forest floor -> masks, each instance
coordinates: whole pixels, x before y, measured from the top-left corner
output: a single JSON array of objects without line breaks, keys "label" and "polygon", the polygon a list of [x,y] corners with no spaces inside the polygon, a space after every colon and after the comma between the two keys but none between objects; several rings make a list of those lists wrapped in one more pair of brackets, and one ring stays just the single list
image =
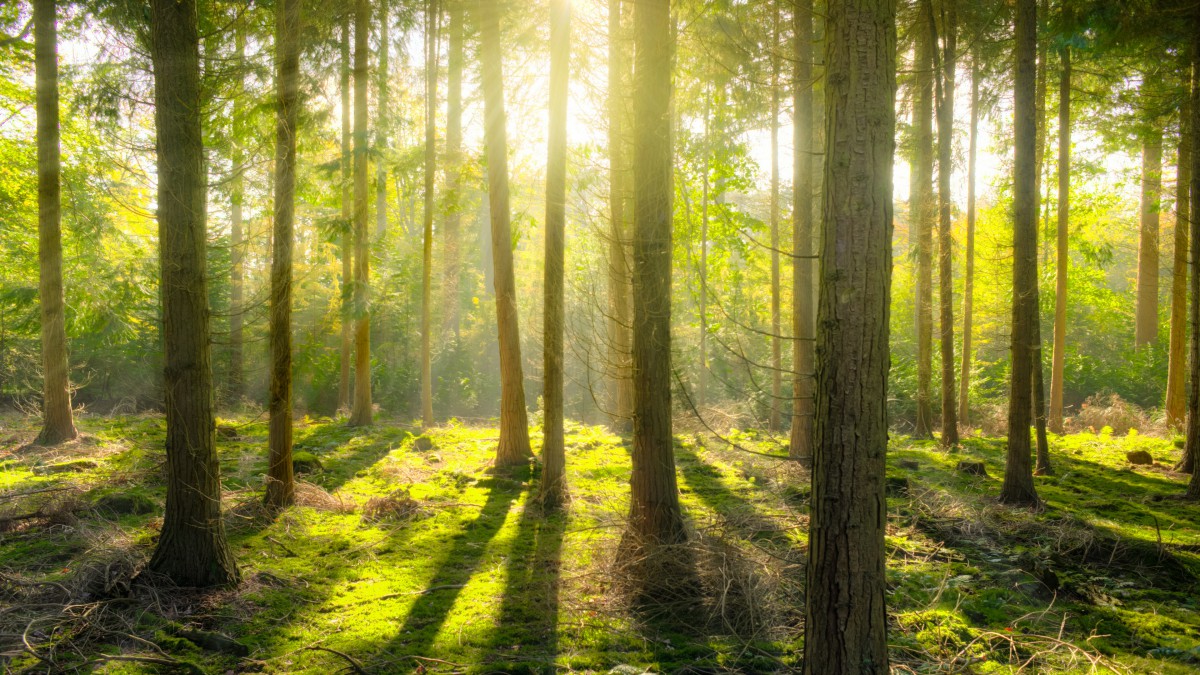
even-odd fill
[{"label": "forest floor", "polygon": [[[384,421],[364,431],[327,419],[303,419],[296,429],[300,505],[273,517],[259,506],[265,463],[265,418],[222,419],[219,440],[228,532],[244,577],[239,588],[205,592],[174,588],[142,571],[160,527],[164,488],[163,421],[158,416],[81,417],[82,439],[54,449],[26,446],[37,430],[26,417],[0,416],[0,664],[6,672],[381,673],[404,672],[789,672],[802,652],[803,585],[809,476],[783,456],[785,440],[750,431],[677,437],[679,482],[692,535],[691,555],[703,597],[683,605],[653,606],[631,600],[614,560],[628,500],[629,443],[605,428],[568,424],[567,466],[572,500],[566,512],[543,515],[533,500],[537,465],[507,473],[488,471],[497,430],[452,424],[419,435],[414,426]],[[1200,506],[1179,501],[1185,477],[1170,471],[1179,451],[1171,440],[1100,433],[1052,437],[1055,474],[1035,479],[1046,508],[1036,512],[997,505],[1004,442],[971,436],[953,454],[901,436],[889,452],[888,597],[893,673],[1200,673]],[[974,477],[955,470],[960,460],[984,461],[988,475]],[[1132,467],[1125,459],[1127,450],[1148,450],[1155,464]]]}]

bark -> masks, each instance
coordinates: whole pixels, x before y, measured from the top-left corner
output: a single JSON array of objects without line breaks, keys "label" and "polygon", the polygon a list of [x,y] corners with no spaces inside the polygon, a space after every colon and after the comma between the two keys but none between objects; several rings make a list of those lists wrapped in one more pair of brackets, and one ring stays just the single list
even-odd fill
[{"label": "bark", "polygon": [[895,121],[895,4],[889,0],[844,0],[829,3],[826,55],[826,172],[821,250],[821,283],[817,325],[816,408],[808,569],[804,673],[811,675],[887,674],[888,667],[884,536],[887,522],[884,483],[888,431],[886,399],[889,364],[889,303],[891,279],[892,185]]},{"label": "bark", "polygon": [[546,225],[544,281],[544,441],[542,453],[543,465],[539,496],[544,507],[558,507],[566,498],[563,404],[564,318],[564,281],[567,132],[566,128],[570,49],[570,0],[551,0],[551,47],[548,149],[546,189]]},{"label": "bark", "polygon": [[356,0],[355,13],[353,78],[354,82],[353,149],[353,213],[354,269],[353,296],[355,364],[353,402],[349,424],[353,426],[365,426],[373,423],[370,363],[369,250],[369,241],[367,228],[368,212],[367,194],[368,152],[367,144],[369,31],[371,12],[369,0]]},{"label": "bark", "polygon": [[769,427],[770,431],[779,431],[781,427],[781,410],[783,373],[782,356],[782,329],[781,306],[779,212],[780,205],[779,127],[780,105],[780,65],[779,50],[780,14],[779,3],[775,3],[771,63],[772,72],[770,141],[771,146],[770,213],[771,261],[771,350],[772,382]]},{"label": "bark", "polygon": [[1041,476],[1054,474],[1050,461],[1047,428],[1043,357],[1040,321],[1036,316],[1033,324],[1034,342],[1034,352],[1032,364],[1032,405],[1032,412],[1036,444],[1036,452],[1035,475]]},{"label": "bark", "polygon": [[938,109],[938,184],[939,206],[939,279],[941,374],[941,446],[946,449],[957,445],[959,440],[955,401],[955,379],[952,257],[953,253],[951,188],[956,55],[956,0],[942,0],[943,26],[943,51],[940,99]]},{"label": "bark", "polygon": [[686,537],[678,495],[673,448],[671,405],[671,267],[672,233],[671,33],[669,0],[642,0],[634,6],[635,65],[633,87],[634,113],[633,171],[634,175],[633,301],[633,368],[634,400],[630,532],[637,546],[625,550],[682,542]]},{"label": "bark", "polygon": [[39,445],[54,445],[76,438],[78,434],[73,422],[65,324],[65,309],[62,273],[59,112],[56,11],[55,0],[35,0],[34,5],[37,147],[38,163],[39,287],[43,372],[42,428],[36,440]]},{"label": "bark", "polygon": [[1034,324],[1037,320],[1037,217],[1038,213],[1036,159],[1037,132],[1035,96],[1036,92],[1037,10],[1036,0],[1017,0],[1014,90],[1014,246],[1011,354],[1011,380],[1008,419],[1008,444],[1005,475],[1000,495],[1001,503],[1036,506],[1038,499],[1033,482],[1030,429],[1033,364],[1036,336]]},{"label": "bark", "polygon": [[608,86],[610,189],[610,225],[608,259],[609,272],[608,289],[610,301],[608,327],[608,365],[610,373],[613,423],[619,429],[627,430],[631,427],[633,407],[633,388],[631,354],[631,282],[632,272],[628,255],[628,218],[626,204],[630,197],[629,187],[631,168],[627,166],[626,113],[628,63],[624,55],[625,51],[621,0],[608,0],[609,49],[608,58]]},{"label": "bark", "polygon": [[351,404],[350,397],[353,311],[352,306],[353,294],[352,237],[351,154],[351,122],[352,116],[350,104],[350,11],[344,10],[341,21],[341,64],[340,83],[341,105],[341,215],[343,231],[341,241],[341,323],[340,372],[337,410],[349,409]]},{"label": "bark", "polygon": [[524,463],[532,456],[528,434],[517,308],[511,234],[507,158],[507,143],[499,17],[500,9],[492,0],[480,0],[478,5],[480,14],[481,86],[485,104],[485,132],[492,246],[501,378],[501,404],[500,437],[495,463],[500,466]]},{"label": "bark", "polygon": [[813,0],[803,0],[798,3],[793,17],[795,69],[793,87],[794,125],[792,270],[793,274],[792,300],[793,304],[793,404],[789,456],[807,465],[811,463],[812,454],[814,341],[813,292],[813,241],[813,127],[812,120]]},{"label": "bark", "polygon": [[1137,300],[1135,322],[1135,346],[1141,346],[1152,343],[1157,340],[1158,319],[1159,236],[1162,151],[1162,127],[1153,122],[1155,126],[1143,137],[1140,226],[1137,278]]},{"label": "bark", "polygon": [[[1189,397],[1185,454],[1193,459],[1193,471],[1185,496],[1192,500],[1200,500],[1200,471],[1195,463],[1200,461],[1200,154],[1193,143],[1190,174],[1191,197],[1189,210],[1192,215],[1189,223],[1191,272],[1190,285],[1191,298],[1190,311],[1191,327]],[[1200,8],[1197,8],[1193,21],[1191,52],[1192,85],[1191,90],[1191,128],[1194,135],[1200,128]]]},{"label": "bark", "polygon": [[432,317],[432,278],[433,224],[435,208],[436,128],[440,4],[439,0],[427,0],[425,35],[426,62],[425,73],[426,100],[425,113],[424,192],[422,280],[421,339],[421,392],[420,397],[423,423],[427,428],[434,425],[432,381]]},{"label": "bark", "polygon": [[[245,96],[244,71],[239,70],[237,90],[233,97],[232,124],[231,229],[230,249],[231,253],[230,292],[230,363],[228,377],[229,400],[235,403],[240,401],[244,393],[243,311],[244,307],[245,250],[243,213],[245,156],[243,143],[246,136],[244,120],[245,113],[243,102]],[[235,35],[237,67],[242,70],[246,67],[245,54],[245,29],[239,21]]]},{"label": "bark", "polygon": [[916,285],[918,360],[917,416],[915,438],[931,438],[933,426],[931,395],[932,362],[932,236],[934,209],[932,180],[934,159],[933,140],[933,52],[935,48],[930,39],[932,29],[928,22],[933,11],[926,5],[933,0],[919,0],[919,9],[916,24],[915,50],[916,90],[914,121],[916,131],[914,155],[915,159],[914,194],[910,195],[912,226],[917,232],[917,258],[918,264]]},{"label": "bark", "polygon": [[388,0],[377,0],[379,17],[379,34],[378,99],[376,107],[376,151],[375,212],[376,220],[375,237],[376,241],[382,241],[386,234],[388,222],[387,209],[387,163],[386,158],[389,141],[388,135],[389,93],[389,42],[389,11]]},{"label": "bark", "polygon": [[974,267],[975,250],[977,158],[979,115],[979,93],[980,73],[978,56],[973,54],[971,76],[971,110],[968,161],[966,233],[964,275],[963,320],[963,331],[958,404],[958,415],[960,423],[964,425],[969,424],[969,392],[973,351],[972,343],[973,315]]},{"label": "bark", "polygon": [[[1189,196],[1193,138],[1191,104],[1190,96],[1186,96],[1180,111],[1180,134],[1177,157],[1176,203],[1173,259],[1167,389],[1165,407],[1167,425],[1174,429],[1183,429],[1186,415],[1186,372],[1187,272],[1188,226],[1190,217]],[[1190,74],[1184,73],[1185,89],[1190,85]],[[1191,464],[1183,461],[1180,468],[1186,467],[1190,473]]]},{"label": "bark", "polygon": [[711,152],[710,139],[711,109],[711,96],[705,98],[703,110],[703,129],[704,159],[702,173],[701,218],[700,244],[698,316],[699,334],[698,402],[701,407],[707,406],[708,356],[707,334],[708,328],[707,316],[708,296],[708,249],[711,190],[710,178],[711,172]]},{"label": "bark", "polygon": [[459,200],[459,176],[462,169],[462,79],[464,60],[464,13],[461,0],[449,0],[449,33],[448,56],[446,144],[444,161],[445,183],[444,250],[443,254],[445,327],[458,342],[461,329],[459,299],[461,207]]},{"label": "bark", "polygon": [[240,575],[226,537],[221,512],[220,468],[216,452],[205,257],[205,219],[206,187],[202,136],[198,21],[195,0],[152,0],[151,5],[151,57],[154,73],[158,189],[157,193],[163,323],[167,477],[167,496],[161,534],[148,567],[182,586],[201,587],[236,583]]},{"label": "bark", "polygon": [[269,458],[265,500],[268,506],[280,508],[294,504],[295,485],[292,463],[293,428],[292,411],[292,351],[291,328],[296,156],[296,137],[299,102],[298,89],[300,14],[300,0],[282,0],[276,9],[277,91],[277,120],[275,158],[275,187],[270,300],[270,338],[271,368],[269,398]]},{"label": "bark", "polygon": [[1069,256],[1068,241],[1069,229],[1071,138],[1070,101],[1071,73],[1070,50],[1067,46],[1062,53],[1062,69],[1060,75],[1059,109],[1057,226],[1056,287],[1049,420],[1049,429],[1058,434],[1064,433],[1064,417],[1063,408],[1066,331],[1066,307],[1068,287]]}]

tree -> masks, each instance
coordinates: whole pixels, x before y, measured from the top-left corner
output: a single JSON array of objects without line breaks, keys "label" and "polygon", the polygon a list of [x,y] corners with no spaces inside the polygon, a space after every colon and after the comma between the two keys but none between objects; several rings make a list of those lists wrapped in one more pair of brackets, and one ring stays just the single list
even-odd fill
[{"label": "tree", "polygon": [[[1160,123],[1151,116],[1142,136],[1142,163],[1140,233],[1138,254],[1137,297],[1135,324],[1135,345],[1140,346],[1152,343],[1157,339],[1158,325],[1158,301],[1160,204],[1163,130]],[[1142,96],[1148,99],[1157,96],[1157,75],[1146,72],[1141,89]],[[1152,108],[1155,104],[1151,101],[1146,107]]]},{"label": "tree", "polygon": [[793,18],[795,66],[793,88],[794,123],[793,198],[793,237],[792,248],[793,288],[793,410],[789,450],[789,456],[808,465],[812,457],[812,433],[814,406],[814,384],[812,373],[814,368],[813,281],[813,217],[813,130],[812,117],[813,11],[812,0],[805,0],[797,3]]},{"label": "tree", "polygon": [[[1190,176],[1191,194],[1189,211],[1192,215],[1189,226],[1191,270],[1190,287],[1191,294],[1190,315],[1191,323],[1189,400],[1185,454],[1192,458],[1193,470],[1185,497],[1192,500],[1200,500],[1200,440],[1200,153],[1193,142]],[[1190,45],[1191,65],[1191,93],[1190,97],[1191,127],[1193,134],[1200,130],[1200,7],[1193,14],[1192,41]]]},{"label": "tree", "polygon": [[[376,219],[376,240],[382,240],[386,233],[388,223],[387,202],[387,163],[385,159],[389,142],[388,134],[389,118],[389,81],[390,77],[389,60],[390,46],[389,31],[390,21],[388,0],[378,0],[379,36],[378,97],[376,108],[376,165],[376,179],[375,183],[376,201],[375,213]],[[432,71],[436,82],[436,66]],[[430,97],[436,104],[436,95]]]},{"label": "tree", "polygon": [[1038,500],[1033,482],[1030,434],[1036,333],[1034,329],[1038,308],[1037,267],[1037,240],[1036,107],[1034,99],[1036,90],[1037,12],[1036,0],[1017,0],[1015,27],[1014,120],[1014,203],[1013,292],[1011,350],[1011,380],[1008,415],[1008,443],[1005,476],[1000,495],[1001,503],[1036,506]]},{"label": "tree", "polygon": [[570,57],[570,0],[551,0],[551,45],[549,123],[546,191],[546,223],[544,285],[544,419],[543,467],[540,489],[542,506],[554,507],[560,505],[566,498],[563,414],[564,255],[566,186],[567,105]]},{"label": "tree", "polygon": [[1071,139],[1070,99],[1071,95],[1071,55],[1069,46],[1062,49],[1062,69],[1060,75],[1059,108],[1057,230],[1056,285],[1049,416],[1049,429],[1059,434],[1064,432],[1063,407],[1066,321],[1069,261],[1068,237],[1069,232]]},{"label": "tree", "polygon": [[39,273],[39,297],[41,317],[42,362],[44,371],[42,412],[43,426],[35,442],[41,445],[55,445],[79,436],[73,422],[67,353],[62,266],[60,183],[61,169],[60,156],[56,11],[55,0],[34,0],[34,15],[38,173]]},{"label": "tree", "polygon": [[244,101],[246,92],[244,74],[246,33],[243,16],[235,25],[235,43],[238,84],[233,96],[232,126],[232,165],[230,210],[231,222],[230,253],[231,257],[230,282],[230,361],[228,377],[229,398],[236,403],[244,394],[244,337],[243,324],[245,268],[245,249],[243,216],[245,156],[243,145],[246,137]]},{"label": "tree", "polygon": [[634,6],[634,130],[633,165],[634,191],[633,278],[633,342],[632,347],[634,400],[630,522],[628,556],[639,549],[681,542],[686,538],[678,495],[673,447],[671,397],[671,274],[672,231],[671,36],[669,0],[643,0]]},{"label": "tree", "polygon": [[480,0],[478,5],[480,20],[481,85],[485,108],[485,135],[492,246],[501,378],[501,399],[500,437],[495,462],[497,466],[520,464],[532,456],[528,434],[517,308],[511,234],[507,158],[507,140],[498,3],[488,0]]},{"label": "tree", "polygon": [[421,410],[423,426],[430,427],[434,424],[432,384],[432,367],[431,342],[433,224],[435,208],[436,128],[440,4],[439,0],[427,0],[426,7],[425,47],[426,65],[424,186],[421,332]]},{"label": "tree", "polygon": [[203,587],[236,583],[240,576],[226,537],[221,510],[220,467],[215,449],[208,299],[205,266],[205,219],[206,187],[202,136],[198,20],[195,0],[152,0],[151,5],[151,58],[154,74],[161,285],[163,325],[167,474],[167,495],[161,535],[148,567],[183,586]]},{"label": "tree", "polygon": [[344,8],[341,17],[340,61],[341,147],[340,175],[341,181],[341,218],[342,222],[341,253],[341,318],[340,369],[338,399],[338,410],[349,409],[351,405],[350,377],[351,367],[354,284],[352,280],[353,268],[353,242],[351,180],[352,157],[351,150],[351,121],[352,117],[350,103],[351,92],[350,37],[350,11]]},{"label": "tree", "polygon": [[931,398],[932,358],[932,281],[933,162],[933,53],[936,46],[931,42],[932,28],[929,22],[934,13],[930,6],[931,0],[918,0],[918,14],[915,25],[915,94],[914,113],[915,139],[913,178],[914,191],[910,196],[910,227],[916,231],[918,267],[916,285],[916,322],[918,345],[917,421],[914,436],[918,438],[932,438],[933,418]]},{"label": "tree", "polygon": [[463,113],[462,92],[462,80],[464,60],[464,13],[461,0],[448,0],[449,20],[446,143],[443,164],[445,168],[445,183],[444,198],[446,202],[444,221],[444,249],[442,261],[444,271],[445,325],[458,341],[460,333],[459,275],[461,213],[459,202],[459,175],[462,170],[462,117]]},{"label": "tree", "polygon": [[[1168,357],[1168,375],[1165,408],[1167,426],[1176,429],[1184,429],[1187,402],[1185,384],[1186,375],[1187,279],[1188,224],[1190,219],[1189,196],[1193,137],[1190,86],[1190,74],[1185,67],[1183,76],[1184,88],[1183,104],[1180,110],[1180,134],[1177,156],[1176,215],[1175,221],[1170,320],[1170,333]],[[1192,465],[1184,460],[1178,468],[1190,471]]]},{"label": "tree", "polygon": [[943,44],[942,73],[939,83],[938,124],[939,257],[940,348],[941,352],[941,447],[948,448],[957,445],[959,440],[955,404],[953,293],[952,257],[953,253],[951,184],[953,140],[957,25],[955,0],[943,0]]},{"label": "tree", "polygon": [[[612,416],[616,427],[628,430],[631,423],[633,406],[633,385],[631,367],[631,272],[626,242],[628,237],[626,203],[629,198],[630,167],[626,166],[626,84],[628,65],[624,55],[621,0],[608,0],[608,102],[609,124],[608,145],[610,169],[609,178],[610,230],[608,240],[608,291],[609,295],[608,348],[608,367],[610,372]],[[701,330],[701,400],[703,402],[703,346],[704,334]]]},{"label": "tree", "polygon": [[780,403],[782,399],[782,377],[783,373],[780,266],[780,240],[779,227],[780,195],[779,127],[781,88],[780,73],[779,36],[781,20],[779,3],[773,3],[774,11],[770,57],[771,67],[771,93],[770,126],[771,152],[770,203],[771,275],[771,402],[768,428],[773,432],[781,429]]},{"label": "tree", "polygon": [[958,406],[958,418],[965,426],[969,419],[969,392],[973,354],[972,339],[974,288],[976,209],[977,156],[980,96],[980,67],[978,54],[972,54],[971,75],[971,107],[968,158],[967,201],[963,304],[963,329]]},{"label": "tree", "polygon": [[295,485],[292,462],[293,429],[292,424],[292,350],[291,332],[292,285],[296,168],[296,139],[299,102],[300,0],[282,0],[276,8],[277,92],[277,118],[275,160],[275,188],[270,301],[270,337],[271,367],[269,401],[269,459],[265,500],[268,506],[279,508],[290,506],[294,501]]},{"label": "tree", "polygon": [[373,424],[370,360],[369,257],[367,186],[368,156],[367,139],[368,93],[368,43],[371,12],[369,0],[356,0],[354,35],[355,39],[353,77],[354,81],[353,150],[353,189],[354,193],[353,214],[354,266],[353,299],[355,326],[355,368],[353,402],[349,424],[354,427]]},{"label": "tree", "polygon": [[805,634],[804,674],[888,674],[884,535],[887,520],[884,485],[887,438],[887,386],[889,366],[889,304],[891,280],[892,182],[895,124],[895,4],[889,0],[833,0],[828,4],[826,50],[826,172],[816,355],[816,405]]}]

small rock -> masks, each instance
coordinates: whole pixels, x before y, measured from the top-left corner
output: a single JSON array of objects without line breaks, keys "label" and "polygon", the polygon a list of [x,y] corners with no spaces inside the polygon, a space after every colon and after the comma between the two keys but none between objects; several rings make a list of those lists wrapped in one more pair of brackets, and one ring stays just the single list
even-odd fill
[{"label": "small rock", "polygon": [[217,426],[217,434],[219,438],[230,440],[237,440],[239,437],[239,433],[237,427],[226,425]]},{"label": "small rock", "polygon": [[314,454],[307,452],[302,451],[298,452],[294,452],[292,458],[292,463],[294,472],[299,473],[311,473],[322,469],[323,468],[318,458]]},{"label": "small rock", "polygon": [[414,449],[419,452],[426,452],[432,450],[435,446],[434,442],[427,436],[419,436],[414,440],[413,445]]},{"label": "small rock", "polygon": [[976,476],[988,476],[985,463],[981,461],[973,461],[963,460],[958,463],[957,468],[958,472]]},{"label": "small rock", "polygon": [[904,469],[911,470],[917,470],[920,468],[920,464],[916,460],[910,459],[902,459],[897,462],[897,466]]},{"label": "small rock", "polygon": [[1128,451],[1126,455],[1128,463],[1135,465],[1152,465],[1154,461],[1152,456],[1148,451],[1142,450]]}]

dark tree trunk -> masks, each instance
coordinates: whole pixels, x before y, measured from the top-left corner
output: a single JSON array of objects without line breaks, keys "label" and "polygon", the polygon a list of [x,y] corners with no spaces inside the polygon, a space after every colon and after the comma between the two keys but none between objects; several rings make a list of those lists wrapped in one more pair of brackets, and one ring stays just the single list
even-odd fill
[{"label": "dark tree trunk", "polygon": [[[1186,359],[1188,231],[1190,217],[1189,200],[1193,139],[1191,103],[1190,96],[1186,96],[1180,111],[1180,134],[1177,158],[1176,215],[1175,221],[1168,368],[1168,376],[1165,409],[1167,425],[1173,429],[1183,429],[1185,424],[1187,400],[1186,395]],[[1185,90],[1190,86],[1190,76],[1185,72]]]},{"label": "dark tree trunk", "polygon": [[963,331],[958,404],[958,416],[961,424],[967,425],[969,420],[969,392],[973,349],[972,344],[974,273],[976,210],[976,171],[980,99],[979,92],[980,70],[978,56],[973,54],[971,76],[971,113],[968,161],[966,231],[963,310]]},{"label": "dark tree trunk", "polygon": [[350,104],[350,11],[344,8],[341,23],[341,64],[340,83],[341,105],[341,204],[342,233],[341,242],[341,325],[340,370],[337,410],[349,410],[351,405],[350,376],[351,370],[353,309],[352,221],[351,170],[351,124],[352,116]]},{"label": "dark tree trunk", "polygon": [[[1185,458],[1190,457],[1193,463],[1191,479],[1186,495],[1189,499],[1200,500],[1200,445],[1200,150],[1193,141],[1193,147],[1190,177],[1191,192],[1190,207],[1191,218],[1189,227],[1191,268],[1190,289],[1191,294],[1190,315],[1191,323],[1189,396]],[[1191,128],[1193,135],[1200,131],[1200,7],[1193,18],[1191,53],[1192,78],[1191,85]]]},{"label": "dark tree trunk", "polygon": [[480,0],[478,5],[480,20],[481,79],[485,108],[485,131],[492,246],[501,378],[501,403],[500,438],[495,461],[497,466],[525,463],[532,455],[528,434],[512,248],[507,160],[507,142],[499,16],[501,10],[493,0]]},{"label": "dark tree trunk", "polygon": [[422,420],[424,427],[432,427],[434,423],[432,381],[432,308],[433,224],[435,211],[436,127],[440,8],[440,0],[426,0],[425,50],[426,64],[425,73],[426,100],[425,111],[424,186],[423,223],[421,337],[421,392],[420,396]]},{"label": "dark tree trunk", "polygon": [[236,58],[238,85],[234,95],[231,125],[232,131],[231,222],[230,254],[231,258],[230,287],[230,361],[228,377],[228,400],[236,405],[244,396],[244,355],[243,348],[244,336],[243,327],[245,263],[245,241],[243,215],[245,156],[243,146],[246,136],[244,119],[245,113],[243,101],[245,97],[244,73],[246,68],[245,51],[245,28],[240,20],[235,28]]},{"label": "dark tree trunk", "polygon": [[157,139],[158,211],[163,318],[167,476],[167,496],[161,535],[148,567],[183,586],[201,587],[236,583],[240,575],[226,538],[221,509],[220,467],[216,453],[205,262],[205,209],[206,187],[202,138],[198,21],[195,0],[152,0],[151,59],[153,64]]},{"label": "dark tree trunk", "polygon": [[[1068,237],[1069,233],[1070,183],[1070,145],[1071,141],[1070,100],[1071,66],[1069,46],[1062,51],[1062,70],[1060,76],[1059,109],[1057,227],[1056,289],[1049,417],[1049,429],[1060,435],[1064,430],[1064,413],[1063,408],[1064,386],[1066,316],[1069,262]],[[1186,261],[1186,242],[1183,253]]]},{"label": "dark tree trunk", "polygon": [[931,42],[932,27],[929,22],[932,15],[931,0],[918,0],[918,15],[915,27],[915,96],[914,123],[915,129],[914,194],[910,195],[910,228],[915,229],[917,244],[916,318],[918,350],[917,357],[917,417],[914,435],[918,438],[931,438],[933,426],[931,395],[932,363],[932,235],[934,215],[933,178],[934,153],[933,146],[933,82],[934,74],[933,51],[937,47]]},{"label": "dark tree trunk", "polygon": [[34,0],[34,13],[38,179],[39,241],[39,299],[41,315],[42,360],[44,371],[42,412],[43,426],[36,440],[39,445],[53,445],[76,438],[78,434],[73,423],[65,325],[65,314],[62,272],[59,116],[56,13],[55,0]]},{"label": "dark tree trunk", "polygon": [[957,445],[959,440],[955,401],[955,379],[952,258],[953,253],[951,188],[956,55],[956,0],[943,0],[942,6],[944,47],[943,51],[940,102],[938,109],[938,182],[939,204],[939,294],[940,316],[941,394],[941,446],[946,449]]},{"label": "dark tree trunk", "polygon": [[1153,343],[1157,338],[1158,320],[1159,236],[1160,219],[1159,215],[1161,186],[1162,146],[1163,134],[1158,122],[1152,121],[1153,128],[1143,137],[1140,229],[1137,276],[1137,292],[1135,345],[1140,346]]},{"label": "dark tree trunk", "polygon": [[608,259],[609,272],[608,369],[610,373],[612,416],[614,424],[618,429],[629,430],[632,421],[633,407],[633,389],[631,357],[631,272],[628,251],[628,218],[626,203],[630,198],[629,187],[631,168],[627,165],[626,140],[627,102],[626,88],[629,64],[624,56],[627,46],[622,25],[622,0],[608,0],[609,51],[608,56],[608,88],[610,187],[610,225]]},{"label": "dark tree trunk", "polygon": [[292,350],[291,337],[292,267],[294,232],[296,139],[299,102],[298,91],[300,16],[300,0],[281,0],[276,7],[277,93],[277,129],[275,155],[275,188],[270,301],[270,335],[271,369],[269,400],[269,460],[265,502],[274,509],[289,506],[294,502],[295,486],[292,463],[293,428],[292,413]]},{"label": "dark tree trunk", "polygon": [[816,359],[816,407],[808,568],[804,673],[811,675],[888,674],[885,559],[886,498],[884,492],[885,458],[888,439],[887,399],[892,223],[892,179],[895,125],[895,4],[889,0],[842,0],[829,3],[826,50],[826,158]]},{"label": "dark tree trunk", "polygon": [[782,332],[779,214],[780,204],[779,125],[781,88],[779,51],[781,46],[779,40],[781,18],[779,3],[774,3],[771,56],[771,119],[770,128],[771,152],[770,207],[771,265],[771,324],[772,328],[771,343],[771,400],[769,420],[769,430],[781,431],[781,409],[783,385]]},{"label": "dark tree trunk", "polygon": [[1037,131],[1035,96],[1036,91],[1037,13],[1036,0],[1017,0],[1014,93],[1014,237],[1013,296],[1011,351],[1011,380],[1008,419],[1008,445],[1005,476],[1000,495],[1000,502],[1021,505],[1037,505],[1038,499],[1033,482],[1031,442],[1030,434],[1033,386],[1032,379],[1037,336],[1035,326],[1038,311],[1037,264],[1037,218],[1038,212],[1036,162]]},{"label": "dark tree trunk", "polygon": [[812,375],[814,367],[813,262],[810,257],[813,253],[813,123],[812,118],[813,0],[802,0],[797,3],[794,15],[794,43],[795,69],[793,87],[794,122],[793,201],[793,239],[792,244],[793,298],[793,410],[789,449],[789,456],[807,465],[812,460],[812,437],[814,402],[814,383]]},{"label": "dark tree trunk", "polygon": [[462,79],[464,60],[464,13],[461,0],[449,0],[449,27],[447,95],[446,147],[443,161],[445,169],[445,188],[444,251],[442,257],[444,280],[445,328],[454,335],[456,343],[460,335],[460,300],[459,296],[461,208],[458,192],[462,167]]},{"label": "dark tree trunk", "polygon": [[371,17],[370,0],[355,0],[355,39],[353,76],[354,82],[354,104],[353,135],[354,141],[353,174],[354,210],[353,217],[354,257],[353,307],[355,323],[355,368],[353,401],[349,425],[354,426],[365,426],[373,423],[370,363],[369,242],[367,227],[368,213],[367,195],[368,153],[367,145],[369,29]]},{"label": "dark tree trunk", "polygon": [[683,541],[685,534],[678,496],[673,448],[671,406],[671,262],[672,240],[671,32],[669,0],[642,0],[634,6],[634,137],[633,338],[634,430],[632,458],[630,532],[636,545],[626,551]]},{"label": "dark tree trunk", "polygon": [[544,442],[542,454],[543,464],[540,493],[543,506],[556,507],[566,499],[564,433],[563,425],[564,279],[567,136],[566,128],[570,49],[570,0],[551,0],[551,46],[549,120],[546,198],[546,225],[544,281]]}]

